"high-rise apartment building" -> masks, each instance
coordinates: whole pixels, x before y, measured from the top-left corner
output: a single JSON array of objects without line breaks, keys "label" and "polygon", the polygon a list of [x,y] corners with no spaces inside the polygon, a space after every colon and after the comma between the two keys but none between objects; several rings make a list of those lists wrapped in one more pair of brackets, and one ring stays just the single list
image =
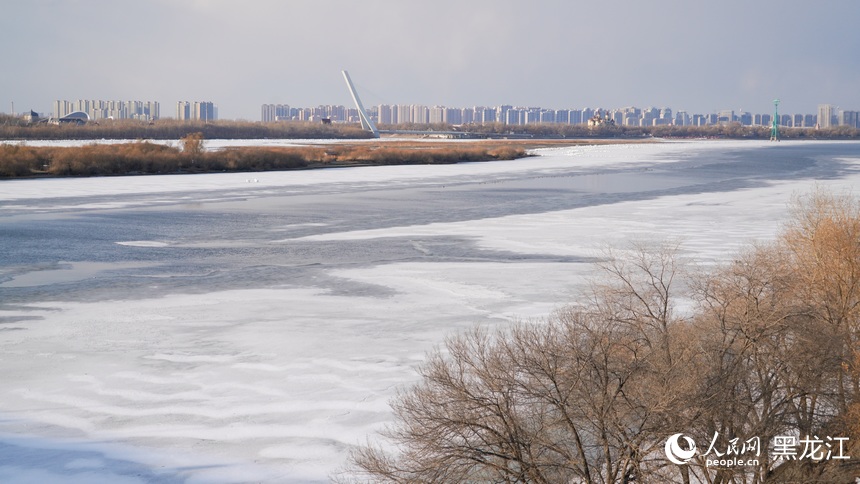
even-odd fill
[{"label": "high-rise apartment building", "polygon": [[516,125],[520,124],[520,110],[512,107],[504,111],[504,123],[508,125]]},{"label": "high-rise apartment building", "polygon": [[556,110],[540,110],[538,113],[538,122],[542,124],[548,124],[552,123],[552,124],[556,123]]},{"label": "high-rise apartment building", "polygon": [[211,102],[195,102],[193,106],[194,110],[194,119],[205,121],[212,121],[217,119],[216,109],[215,105]]},{"label": "high-rise apartment building", "polygon": [[595,110],[590,108],[585,108],[580,111],[580,117],[581,121],[583,124],[588,122],[588,120],[592,118],[595,114]]},{"label": "high-rise apartment building", "polygon": [[433,106],[429,111],[429,124],[440,124],[445,122],[444,117],[445,112],[445,108],[441,106]]},{"label": "high-rise apartment building", "polygon": [[405,124],[413,123],[412,116],[411,107],[408,105],[397,105],[396,112],[398,123]]},{"label": "high-rise apartment building", "polygon": [[429,123],[430,117],[429,118],[430,111],[428,107],[423,105],[411,105],[411,118],[413,123],[421,124],[425,124]]},{"label": "high-rise apartment building", "polygon": [[514,107],[510,105],[500,105],[496,110],[496,122],[503,123],[507,124],[508,118],[508,111]]},{"label": "high-rise apartment building", "polygon": [[475,124],[475,113],[474,108],[464,108],[460,110],[461,124]]},{"label": "high-rise apartment building", "polygon": [[211,102],[202,102],[198,101],[194,102],[182,101],[177,102],[176,115],[176,120],[189,120],[212,121],[217,120],[217,107]]},{"label": "high-rise apartment building", "polygon": [[458,125],[463,124],[462,114],[462,110],[458,108],[445,108],[443,122],[453,125]]},{"label": "high-rise apartment building", "polygon": [[839,124],[842,125],[851,127],[856,128],[860,127],[860,112],[856,111],[840,111],[839,116]]},{"label": "high-rise apartment building", "polygon": [[377,107],[377,119],[378,124],[393,124],[392,117],[393,112],[390,105],[384,105],[384,104]]},{"label": "high-rise apartment building", "polygon": [[176,109],[176,120],[191,120],[191,103],[184,101],[178,101]]},{"label": "high-rise apartment building", "polygon": [[835,110],[833,105],[829,104],[820,104],[818,107],[818,126],[821,128],[828,128],[833,126],[837,123],[834,122]]},{"label": "high-rise apartment building", "polygon": [[261,122],[272,122],[291,119],[291,110],[289,105],[283,104],[265,104],[261,106]]}]

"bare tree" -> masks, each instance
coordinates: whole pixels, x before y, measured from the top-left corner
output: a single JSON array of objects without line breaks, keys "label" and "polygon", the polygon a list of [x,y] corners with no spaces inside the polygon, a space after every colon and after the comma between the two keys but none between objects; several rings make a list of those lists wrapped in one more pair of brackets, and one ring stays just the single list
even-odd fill
[{"label": "bare tree", "polygon": [[182,151],[188,155],[191,159],[192,164],[196,162],[202,155],[204,151],[204,137],[202,132],[198,132],[194,133],[190,133],[179,140],[182,147]]},{"label": "bare tree", "polygon": [[400,448],[397,456],[386,455],[379,447],[368,446],[358,449],[351,457],[357,468],[371,478],[391,482],[639,482],[667,466],[665,460],[657,458],[666,423],[678,409],[680,384],[671,373],[681,373],[672,363],[683,359],[675,356],[667,335],[671,311],[670,290],[675,271],[674,255],[666,251],[651,253],[639,249],[631,267],[611,260],[606,267],[618,277],[618,284],[595,286],[588,305],[563,309],[544,322],[518,324],[509,331],[476,330],[448,340],[444,350],[433,353],[421,369],[421,383],[396,397],[392,405],[398,422],[384,434]]},{"label": "bare tree", "polygon": [[[696,399],[700,415],[694,426],[700,436],[719,434],[722,448],[732,436],[758,436],[764,443],[780,433],[805,436],[847,433],[852,439],[849,408],[858,402],[857,382],[858,324],[860,293],[860,207],[855,199],[817,191],[794,200],[791,218],[774,244],[754,247],[740,254],[734,261],[699,278],[696,285],[699,303],[695,329],[704,354],[709,356],[698,369],[701,389]],[[700,471],[712,482],[780,482],[790,479],[850,479],[831,462],[770,462],[765,451],[756,468],[740,468]]]},{"label": "bare tree", "polygon": [[860,397],[860,381],[857,377],[856,357],[860,349],[860,202],[852,196],[830,194],[819,189],[806,196],[796,198],[792,207],[792,217],[781,239],[790,260],[796,281],[794,297],[806,304],[812,318],[817,322],[816,329],[833,338],[827,349],[830,356],[830,367],[836,370],[837,399],[832,402],[840,414],[847,412],[849,405]]},{"label": "bare tree", "polygon": [[[790,429],[794,423],[793,402],[804,396],[806,385],[797,381],[791,363],[799,346],[809,342],[804,327],[796,324],[801,316],[785,297],[791,279],[772,247],[755,247],[741,255],[733,262],[702,277],[696,285],[699,299],[699,309],[694,327],[703,358],[697,368],[698,391],[694,400],[697,410],[692,433],[706,442],[718,435],[717,448],[727,449],[731,438],[755,436],[768,443],[773,436]],[[769,465],[766,451],[755,469],[735,468],[712,471],[699,466],[703,477],[710,482],[762,482],[766,478]]]},{"label": "bare tree", "polygon": [[[773,244],[749,247],[727,264],[682,279],[693,306],[683,315],[676,310],[682,273],[676,245],[610,251],[601,266],[605,274],[578,303],[562,309],[543,321],[521,322],[506,330],[477,329],[451,338],[420,369],[421,382],[397,395],[392,404],[397,421],[383,434],[397,451],[390,453],[378,445],[361,446],[352,454],[353,475],[384,482],[559,482],[584,483],[677,482],[681,483],[852,482],[860,472],[850,461],[769,461],[768,444],[776,435],[844,435],[850,442],[847,452],[860,451],[860,217],[860,204],[853,197],[828,195],[819,191],[796,200],[791,220]],[[707,467],[703,448],[687,465],[671,465],[662,450],[668,436],[680,432],[724,450],[737,438],[759,438],[757,466]]]}]

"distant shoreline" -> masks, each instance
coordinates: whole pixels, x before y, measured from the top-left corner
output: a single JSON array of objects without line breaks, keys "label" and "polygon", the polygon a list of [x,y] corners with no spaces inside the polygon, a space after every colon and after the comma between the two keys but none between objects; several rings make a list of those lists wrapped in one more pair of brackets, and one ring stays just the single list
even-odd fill
[{"label": "distant shoreline", "polygon": [[[325,124],[307,121],[271,122],[267,123],[235,120],[197,121],[181,121],[166,119],[144,122],[133,120],[114,120],[104,119],[80,125],[56,125],[45,123],[28,123],[21,119],[0,115],[0,140],[80,140],[123,139],[176,140],[193,133],[201,133],[205,139],[307,139],[368,140],[373,135],[356,124],[346,123]],[[591,126],[584,124],[539,123],[523,125],[512,125],[497,123],[452,125],[448,124],[413,124],[379,125],[380,131],[409,136],[442,136],[473,139],[525,139],[594,140],[609,139],[628,140],[653,138],[676,139],[771,139],[771,126],[747,126],[736,122],[698,126],[663,125],[655,126],[624,126],[606,122]],[[782,139],[860,139],[860,129],[843,125],[826,128],[808,128],[780,127],[779,134]]]}]

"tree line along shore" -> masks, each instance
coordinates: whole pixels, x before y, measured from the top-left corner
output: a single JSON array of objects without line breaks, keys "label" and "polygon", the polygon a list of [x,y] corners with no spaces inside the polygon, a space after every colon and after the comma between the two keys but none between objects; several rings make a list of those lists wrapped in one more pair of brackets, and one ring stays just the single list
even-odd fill
[{"label": "tree line along shore", "polygon": [[[202,133],[206,139],[368,139],[372,135],[355,124],[328,124],[295,121],[266,123],[234,120],[200,121],[180,121],[169,119],[144,122],[133,120],[101,120],[80,125],[72,124],[56,125],[45,123],[28,124],[21,118],[0,114],[0,140],[37,140],[141,139],[176,140],[193,133]],[[664,138],[697,138],[770,139],[772,128],[761,126],[744,126],[739,123],[702,126],[658,126],[636,127],[607,124],[591,127],[585,125],[539,124],[515,126],[498,123],[469,125],[421,124],[379,125],[380,130],[415,132],[417,136],[428,131],[461,132],[463,136],[484,137],[518,136],[547,139],[560,138],[579,138],[588,139],[657,137]],[[822,129],[780,127],[780,137],[787,139],[860,139],[860,130],[846,125]]]}]

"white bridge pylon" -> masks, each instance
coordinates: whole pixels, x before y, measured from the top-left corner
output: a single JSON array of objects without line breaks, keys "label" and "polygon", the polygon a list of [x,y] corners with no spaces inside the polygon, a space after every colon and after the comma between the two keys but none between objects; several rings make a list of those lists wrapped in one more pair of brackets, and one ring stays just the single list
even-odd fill
[{"label": "white bridge pylon", "polygon": [[369,130],[375,138],[379,138],[380,136],[378,129],[367,114],[358,95],[347,71],[343,69],[342,73],[358,111],[361,124],[363,129]]}]

